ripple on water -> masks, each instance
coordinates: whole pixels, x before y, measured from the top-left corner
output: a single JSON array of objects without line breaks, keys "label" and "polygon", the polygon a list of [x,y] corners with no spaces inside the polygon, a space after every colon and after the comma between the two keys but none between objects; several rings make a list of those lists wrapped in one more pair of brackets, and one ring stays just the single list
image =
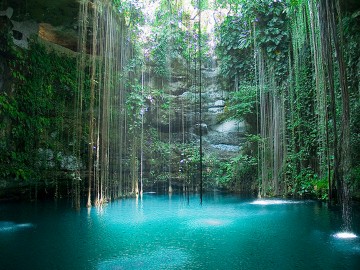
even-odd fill
[{"label": "ripple on water", "polygon": [[167,248],[163,248],[152,252],[129,256],[123,256],[110,260],[100,262],[98,266],[98,270],[110,270],[114,269],[118,270],[123,269],[146,269],[150,270],[161,269],[181,269],[185,267],[189,260],[188,254],[184,251],[179,249]]},{"label": "ripple on water", "polygon": [[18,223],[20,224],[10,221],[1,221],[0,224],[0,232],[11,232],[25,229],[32,228],[35,226],[31,223]]}]

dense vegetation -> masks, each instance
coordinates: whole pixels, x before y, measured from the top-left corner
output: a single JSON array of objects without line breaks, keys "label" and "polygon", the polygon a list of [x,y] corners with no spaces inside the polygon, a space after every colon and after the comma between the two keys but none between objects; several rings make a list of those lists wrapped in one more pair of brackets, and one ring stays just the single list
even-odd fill
[{"label": "dense vegetation", "polygon": [[[334,199],[345,190],[356,192],[359,188],[358,161],[354,153],[358,151],[356,147],[357,136],[356,127],[359,73],[353,65],[359,58],[358,52],[359,38],[353,31],[359,29],[358,6],[352,6],[349,1],[262,1],[247,3],[243,1],[232,1],[232,10],[219,28],[220,43],[218,48],[221,59],[221,73],[225,87],[235,92],[229,102],[229,114],[235,117],[242,117],[253,125],[253,135],[260,135],[258,142],[253,144],[254,149],[258,148],[257,157],[259,164],[259,193],[265,195],[314,195],[324,199],[329,195]],[[255,114],[258,121],[252,120]],[[343,40],[352,40],[346,44]],[[255,136],[249,136],[252,141]]]},{"label": "dense vegetation", "polygon": [[65,158],[72,152],[68,147],[72,140],[72,135],[74,94],[76,87],[76,58],[62,55],[49,51],[42,45],[34,41],[30,42],[29,50],[19,50],[12,45],[10,39],[4,33],[1,51],[3,57],[7,58],[7,65],[3,65],[3,72],[7,83],[3,86],[8,88],[1,93],[0,100],[1,111],[0,115],[1,123],[0,166],[2,180],[13,179],[7,185],[16,189],[19,185],[24,186],[28,189],[43,184],[57,187],[58,180],[68,178],[64,172],[60,173],[62,169],[67,169],[69,161]]},{"label": "dense vegetation", "polygon": [[[30,196],[37,196],[38,189],[53,196],[74,194],[79,198],[88,191],[88,204],[140,192],[147,189],[170,191],[174,188],[194,191],[199,188],[199,169],[204,173],[204,188],[224,188],[231,191],[257,193],[263,196],[306,196],[336,200],[349,193],[357,197],[360,187],[360,140],[359,136],[360,122],[359,108],[360,6],[354,1],[308,0],[287,1],[202,0],[195,1],[159,1],[152,18],[144,13],[143,1],[113,1],[111,12],[117,12],[119,30],[114,31],[119,51],[112,51],[121,63],[107,62],[106,49],[94,39],[80,33],[96,29],[95,25],[83,25],[79,32],[84,46],[78,49],[80,53],[61,54],[45,46],[34,37],[26,51],[13,45],[9,25],[2,23],[0,56],[4,83],[0,95],[0,160],[1,180],[9,195],[9,187],[24,186]],[[202,87],[201,73],[216,57],[219,67],[218,82],[229,93],[224,112],[217,120],[238,119],[246,121],[248,137],[237,156],[229,159],[219,159],[208,152],[201,157],[198,144],[199,131],[189,132],[188,126],[201,126],[201,103],[198,97]],[[210,44],[211,37],[200,20],[202,12],[211,11],[214,17],[218,16],[215,34],[216,45],[215,56]],[[192,99],[187,104],[177,98],[179,89],[172,89],[173,82],[179,82]],[[105,68],[112,70],[108,77],[99,74]],[[193,119],[184,119],[191,112],[195,113]],[[98,152],[96,138],[103,147]],[[90,1],[100,7],[103,1]],[[107,27],[98,20],[99,29]],[[104,12],[106,4],[96,12]],[[113,100],[104,89],[117,98]],[[97,36],[106,40],[107,36]]]}]

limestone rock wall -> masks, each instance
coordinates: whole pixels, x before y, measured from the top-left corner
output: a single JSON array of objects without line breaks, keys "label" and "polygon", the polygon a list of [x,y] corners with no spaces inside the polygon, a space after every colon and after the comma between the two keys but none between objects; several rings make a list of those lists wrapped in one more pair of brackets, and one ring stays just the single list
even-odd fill
[{"label": "limestone rock wall", "polygon": [[[227,92],[222,90],[217,80],[217,67],[210,68],[203,69],[202,108],[202,120],[200,124],[199,119],[199,109],[198,104],[199,100],[199,96],[193,88],[194,86],[187,86],[179,81],[171,82],[169,87],[174,94],[173,97],[175,101],[170,116],[172,125],[170,129],[173,134],[174,138],[181,137],[174,134],[182,132],[181,125],[185,124],[184,129],[186,133],[186,137],[190,140],[199,140],[200,129],[202,129],[204,152],[215,154],[219,159],[226,158],[230,158],[238,154],[242,147],[243,142],[245,141],[246,123],[241,121],[231,120],[220,122],[220,116],[224,111],[228,94]],[[161,125],[165,127],[164,130],[168,129],[168,124],[169,120],[167,117]]]},{"label": "limestone rock wall", "polygon": [[14,44],[25,49],[28,48],[28,44],[31,37],[39,37],[43,40],[69,49],[73,51],[77,51],[77,33],[79,2],[76,0],[51,0],[45,1],[35,0],[31,1],[19,0],[13,0],[11,1],[4,1],[0,6],[0,17],[2,18],[0,27],[10,26],[13,37]]}]

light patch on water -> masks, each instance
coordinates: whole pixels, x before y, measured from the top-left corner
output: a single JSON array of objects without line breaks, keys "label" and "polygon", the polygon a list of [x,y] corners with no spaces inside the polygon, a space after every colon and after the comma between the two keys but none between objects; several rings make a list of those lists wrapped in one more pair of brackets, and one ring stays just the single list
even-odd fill
[{"label": "light patch on water", "polygon": [[282,200],[266,200],[260,199],[262,200],[256,200],[250,203],[250,204],[257,205],[276,205],[287,204],[291,204],[300,203],[296,201]]},{"label": "light patch on water", "polygon": [[190,221],[189,225],[191,228],[210,227],[220,227],[229,225],[231,222],[230,220],[214,218],[201,218],[203,219],[198,219]]},{"label": "light patch on water", "polygon": [[30,223],[24,223],[20,224],[17,224],[17,227],[20,228],[30,228],[34,227],[34,225]]},{"label": "light patch on water", "polygon": [[209,220],[205,220],[204,223],[210,226],[219,226],[223,224],[224,224],[224,222],[220,220],[214,219],[207,219]]},{"label": "light patch on water", "polygon": [[31,223],[22,223],[18,224],[14,222],[8,221],[4,221],[0,222],[0,232],[11,232],[24,229],[32,228],[35,226]]},{"label": "light patch on water", "polygon": [[340,232],[338,233],[337,233],[333,235],[335,238],[342,239],[352,239],[357,238],[357,235],[353,234],[355,233],[349,232]]},{"label": "light patch on water", "polygon": [[359,254],[360,252],[360,244],[358,239],[359,239],[357,235],[351,232],[347,231],[343,231],[331,235],[332,240],[331,238],[330,242],[334,248],[340,252],[348,255],[351,254]]},{"label": "light patch on water", "polygon": [[184,251],[177,249],[168,248],[164,248],[153,252],[130,256],[124,256],[107,261],[99,262],[98,270],[104,270],[137,269],[146,269],[150,270],[165,269],[185,269],[186,264],[190,260],[188,254]]}]

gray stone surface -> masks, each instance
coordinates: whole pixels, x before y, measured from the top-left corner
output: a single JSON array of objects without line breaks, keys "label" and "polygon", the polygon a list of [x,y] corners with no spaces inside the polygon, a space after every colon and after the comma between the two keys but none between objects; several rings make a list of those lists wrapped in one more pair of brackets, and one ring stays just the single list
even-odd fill
[{"label": "gray stone surface", "polygon": [[39,26],[36,22],[31,20],[23,21],[19,21],[11,20],[11,21],[13,25],[13,31],[18,31],[16,32],[21,33],[21,38],[13,38],[14,44],[25,49],[27,49],[29,40],[32,35],[37,35],[39,31]]},{"label": "gray stone surface", "polygon": [[224,122],[212,127],[212,129],[218,132],[227,133],[232,132],[230,133],[237,132],[245,132],[245,124],[246,123],[235,120],[229,120],[225,122]]},{"label": "gray stone surface", "polygon": [[[204,153],[211,153],[216,155],[220,158],[229,158],[235,156],[241,150],[241,146],[245,139],[244,135],[246,128],[245,123],[237,120],[230,120],[220,123],[218,122],[224,110],[228,93],[222,90],[218,84],[216,77],[218,73],[216,69],[204,69],[203,73],[202,104],[203,102],[202,113],[202,124],[197,123],[199,120],[199,112],[195,112],[195,108],[198,108],[199,100],[198,89],[194,86],[187,87],[183,80],[177,80],[170,83],[170,89],[174,96],[174,111],[178,113],[172,113],[172,121],[180,125],[182,117],[180,107],[183,106],[184,116],[187,134],[187,138],[197,139],[199,135],[201,127],[203,137]],[[181,137],[174,134],[173,137],[174,141]],[[161,124],[166,125],[167,118],[165,119]],[[179,128],[177,132],[182,132]]]},{"label": "gray stone surface", "polygon": [[11,19],[12,16],[14,11],[13,8],[9,7],[5,10],[1,11],[0,12],[0,16],[5,16],[10,19]]},{"label": "gray stone surface", "polygon": [[225,101],[223,100],[216,100],[214,104],[214,107],[224,107],[225,105]]}]

